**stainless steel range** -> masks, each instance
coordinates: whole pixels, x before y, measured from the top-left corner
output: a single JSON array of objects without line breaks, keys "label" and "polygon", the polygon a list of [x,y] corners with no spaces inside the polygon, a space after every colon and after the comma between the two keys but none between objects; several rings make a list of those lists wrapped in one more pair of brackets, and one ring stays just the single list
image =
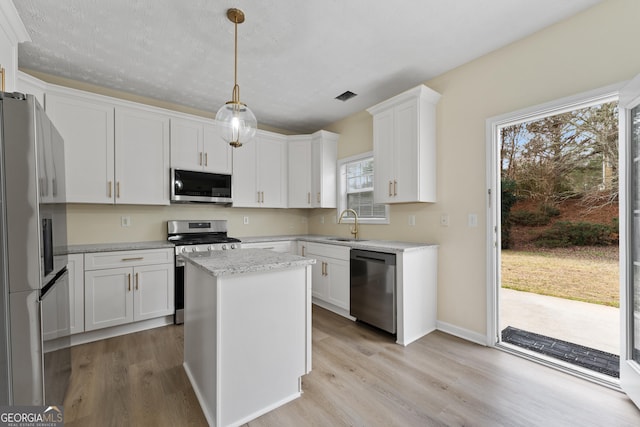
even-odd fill
[{"label": "stainless steel range", "polygon": [[199,252],[223,250],[235,250],[241,248],[241,242],[239,239],[227,236],[227,220],[173,220],[167,222],[168,236],[168,241],[174,243],[176,256],[175,269],[175,315],[174,319],[176,324],[181,324],[184,320],[184,262],[179,257],[180,254],[192,252]]}]

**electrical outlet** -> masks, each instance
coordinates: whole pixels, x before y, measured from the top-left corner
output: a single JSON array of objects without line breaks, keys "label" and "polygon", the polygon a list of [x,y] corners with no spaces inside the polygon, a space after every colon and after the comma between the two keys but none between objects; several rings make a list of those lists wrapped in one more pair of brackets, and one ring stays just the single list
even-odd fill
[{"label": "electrical outlet", "polygon": [[441,217],[440,221],[440,225],[444,227],[448,227],[450,224],[449,215],[447,214],[442,214]]},{"label": "electrical outlet", "polygon": [[244,216],[243,219],[243,223],[244,225],[248,225],[249,223],[249,218],[248,216]]},{"label": "electrical outlet", "polygon": [[409,215],[408,220],[409,227],[410,226],[415,226],[416,224],[416,219],[415,215]]},{"label": "electrical outlet", "polygon": [[473,213],[469,214],[468,215],[468,227],[477,227],[478,223],[478,219],[477,214]]},{"label": "electrical outlet", "polygon": [[130,216],[121,216],[121,227],[130,227],[131,225],[131,220]]}]

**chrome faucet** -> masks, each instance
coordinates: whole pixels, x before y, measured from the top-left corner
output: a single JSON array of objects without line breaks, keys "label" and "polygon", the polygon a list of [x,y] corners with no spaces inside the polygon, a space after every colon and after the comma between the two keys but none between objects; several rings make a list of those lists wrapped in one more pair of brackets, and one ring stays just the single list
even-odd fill
[{"label": "chrome faucet", "polygon": [[340,215],[338,222],[340,224],[342,221],[345,214],[349,212],[353,213],[355,221],[355,226],[351,229],[350,228],[351,235],[352,233],[357,241],[358,237],[358,215],[356,211],[352,209],[344,209]]}]

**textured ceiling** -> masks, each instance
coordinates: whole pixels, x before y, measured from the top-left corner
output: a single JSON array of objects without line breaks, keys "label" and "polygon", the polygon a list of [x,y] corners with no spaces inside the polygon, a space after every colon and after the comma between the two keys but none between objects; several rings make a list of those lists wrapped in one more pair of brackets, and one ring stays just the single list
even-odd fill
[{"label": "textured ceiling", "polygon": [[[19,46],[19,67],[187,106],[215,113],[222,104],[230,99],[233,82],[233,25],[226,19],[226,10],[231,7],[242,8],[247,20],[238,26],[239,48],[238,82],[241,88],[241,100],[251,107],[260,123],[297,132],[312,132],[480,56],[593,6],[601,0],[306,0],[249,1],[245,0],[13,0],[32,40]],[[333,99],[347,89],[359,95],[346,102]]]}]

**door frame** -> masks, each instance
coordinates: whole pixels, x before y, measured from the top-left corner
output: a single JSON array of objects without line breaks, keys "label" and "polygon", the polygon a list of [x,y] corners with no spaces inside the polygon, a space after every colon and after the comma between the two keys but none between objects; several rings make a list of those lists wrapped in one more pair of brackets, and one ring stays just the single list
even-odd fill
[{"label": "door frame", "polygon": [[[490,346],[497,347],[500,342],[499,319],[500,308],[499,301],[501,254],[501,222],[500,153],[498,129],[503,126],[532,120],[554,114],[558,114],[591,105],[595,105],[618,98],[621,88],[625,86],[628,82],[621,82],[534,106],[486,119],[486,177],[487,193],[486,206],[487,222],[486,226],[487,260],[486,295],[487,293],[486,344]],[[624,158],[626,148],[619,142],[619,158]],[[621,255],[620,275],[626,267],[626,260]],[[627,173],[622,164],[619,173],[622,178]],[[618,181],[623,182],[624,178]],[[622,202],[620,210],[622,212]]]},{"label": "door frame", "polygon": [[633,344],[631,335],[635,333],[634,325],[630,317],[634,315],[633,303],[634,277],[632,270],[634,268],[632,248],[633,242],[630,235],[634,231],[631,226],[635,216],[630,212],[628,203],[631,199],[633,183],[631,175],[633,166],[631,142],[628,136],[631,124],[629,120],[631,109],[640,105],[640,74],[622,88],[619,100],[619,140],[624,148],[624,155],[619,156],[620,170],[626,170],[625,179],[620,179],[620,194],[624,195],[620,200],[620,256],[621,260],[620,283],[620,334],[621,338],[620,355],[620,385],[623,390],[636,405],[640,407],[640,365],[632,358]]}]

